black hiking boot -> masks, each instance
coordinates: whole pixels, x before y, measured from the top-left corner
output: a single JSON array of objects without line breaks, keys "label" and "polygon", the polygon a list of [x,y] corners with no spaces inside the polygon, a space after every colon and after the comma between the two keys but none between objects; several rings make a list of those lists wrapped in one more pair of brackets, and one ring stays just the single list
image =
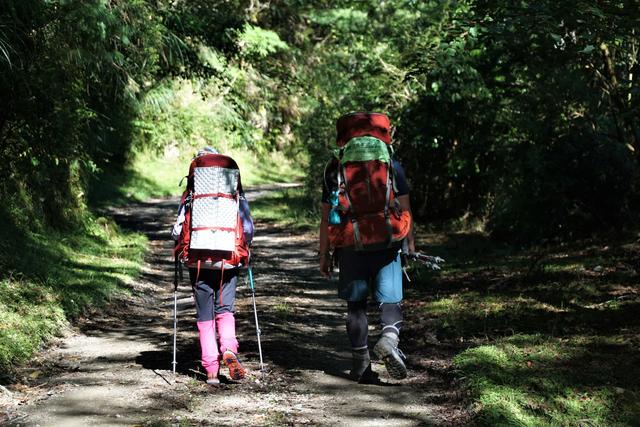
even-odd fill
[{"label": "black hiking boot", "polygon": [[388,373],[391,378],[400,380],[407,377],[407,369],[403,359],[406,358],[398,348],[399,338],[394,334],[384,333],[377,342],[373,350],[377,357],[382,360]]},{"label": "black hiking boot", "polygon": [[374,378],[374,374],[371,368],[370,357],[368,349],[364,348],[365,349],[352,350],[352,368],[349,374],[350,379],[359,382],[368,382]]}]

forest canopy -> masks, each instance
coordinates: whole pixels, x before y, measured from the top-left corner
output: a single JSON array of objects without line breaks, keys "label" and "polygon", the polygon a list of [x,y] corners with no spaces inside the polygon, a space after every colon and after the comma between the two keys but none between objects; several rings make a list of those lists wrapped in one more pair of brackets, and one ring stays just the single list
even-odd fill
[{"label": "forest canopy", "polygon": [[520,1],[340,1],[178,0],[136,1],[7,0],[0,7],[0,192],[4,200],[3,218],[64,228],[80,225],[93,187],[103,173],[124,170],[136,149],[148,149],[160,154],[172,147],[195,147],[206,144],[240,148],[259,154],[280,151],[308,170],[309,204],[316,204],[321,171],[333,148],[335,118],[353,109],[388,112],[396,127],[396,151],[409,177],[416,216],[420,222],[466,221],[477,224],[497,238],[526,243],[545,238],[574,238],[632,227],[639,204],[640,96],[638,59],[640,6],[636,0],[589,2]]}]

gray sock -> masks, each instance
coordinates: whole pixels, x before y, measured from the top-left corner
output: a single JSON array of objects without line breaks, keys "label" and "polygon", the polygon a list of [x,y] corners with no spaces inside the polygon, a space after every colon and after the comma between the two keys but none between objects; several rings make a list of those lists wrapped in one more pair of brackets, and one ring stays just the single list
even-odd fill
[{"label": "gray sock", "polygon": [[367,347],[368,335],[368,328],[367,313],[366,311],[367,305],[366,301],[361,301],[351,302],[351,301],[347,303],[347,320],[346,324],[348,336],[350,340],[352,348],[356,349],[365,348]]}]

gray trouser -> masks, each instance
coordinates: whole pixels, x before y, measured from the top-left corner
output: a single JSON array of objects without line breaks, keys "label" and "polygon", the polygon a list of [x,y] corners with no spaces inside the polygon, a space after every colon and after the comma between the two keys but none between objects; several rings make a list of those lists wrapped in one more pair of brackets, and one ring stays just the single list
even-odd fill
[{"label": "gray trouser", "polygon": [[238,269],[226,269],[221,277],[221,270],[201,269],[198,276],[196,268],[189,268],[189,274],[194,296],[197,311],[198,321],[206,321],[213,320],[216,314],[228,312],[235,313],[235,305],[236,289],[238,277]]}]

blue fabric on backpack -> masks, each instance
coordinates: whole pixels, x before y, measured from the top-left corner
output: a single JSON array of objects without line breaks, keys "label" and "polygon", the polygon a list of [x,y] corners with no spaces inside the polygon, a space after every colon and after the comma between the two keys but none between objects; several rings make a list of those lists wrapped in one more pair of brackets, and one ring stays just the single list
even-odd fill
[{"label": "blue fabric on backpack", "polygon": [[244,236],[246,241],[249,246],[252,242],[254,232],[254,225],[253,220],[251,216],[248,202],[244,196],[239,197],[239,209],[240,219],[242,222]]}]

